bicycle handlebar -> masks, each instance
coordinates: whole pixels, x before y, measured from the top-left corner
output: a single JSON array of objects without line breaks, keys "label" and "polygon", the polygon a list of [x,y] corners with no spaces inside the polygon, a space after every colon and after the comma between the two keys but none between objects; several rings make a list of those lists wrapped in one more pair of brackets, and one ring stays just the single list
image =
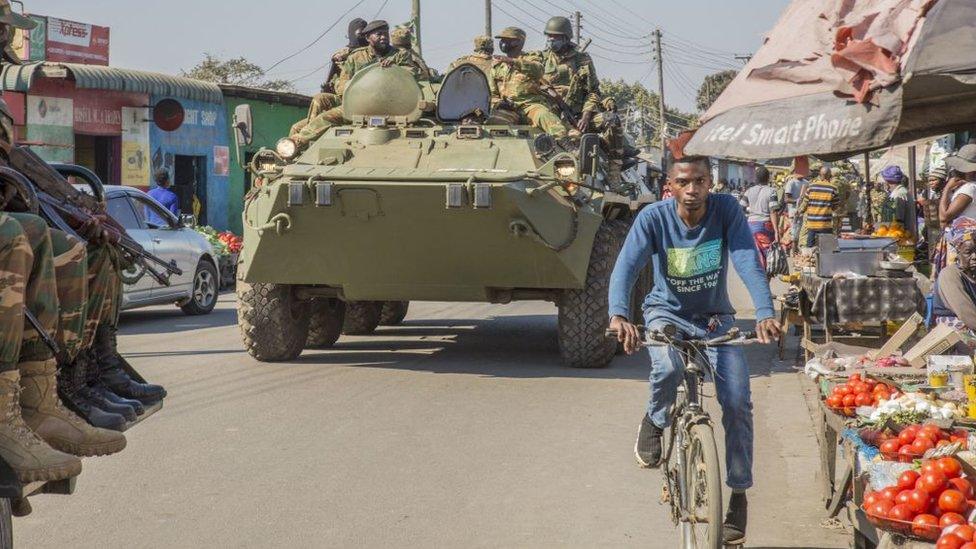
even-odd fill
[{"label": "bicycle handlebar", "polygon": [[[643,334],[642,346],[660,346],[671,345],[681,348],[744,345],[758,342],[756,331],[740,332],[738,328],[733,328],[725,334],[711,339],[682,339],[674,335],[670,335],[664,331],[653,330],[648,332],[644,326],[638,326],[638,330]],[[609,329],[605,331],[607,337],[616,339],[619,335],[617,330]]]}]

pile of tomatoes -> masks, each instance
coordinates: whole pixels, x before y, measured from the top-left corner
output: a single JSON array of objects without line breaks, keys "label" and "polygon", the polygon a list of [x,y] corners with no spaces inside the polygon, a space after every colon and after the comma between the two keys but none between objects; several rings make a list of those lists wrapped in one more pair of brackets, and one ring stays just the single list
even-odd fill
[{"label": "pile of tomatoes", "polygon": [[860,374],[856,373],[851,375],[846,383],[835,386],[830,395],[826,398],[825,403],[828,408],[844,415],[853,416],[855,408],[861,406],[875,406],[882,401],[898,397],[902,394],[896,389],[886,384],[870,378],[863,378]]},{"label": "pile of tomatoes", "polygon": [[944,529],[936,544],[936,549],[976,549],[976,529],[973,524],[963,524],[959,525],[953,525]]},{"label": "pile of tomatoes", "polygon": [[[964,477],[960,463],[953,456],[924,461],[920,471],[908,470],[901,475],[896,484],[879,491],[865,493],[863,509],[870,518],[891,521],[905,525],[905,531],[923,539],[934,540],[946,529],[955,525],[968,526],[967,516],[976,504],[973,487],[969,479]],[[968,540],[974,539],[972,533]]]},{"label": "pile of tomatoes", "polygon": [[950,433],[931,424],[923,425],[908,425],[896,435],[882,434],[879,439],[879,450],[884,458],[893,461],[910,462],[917,458],[922,457],[927,450],[958,442],[962,448],[966,448],[968,436],[965,430],[958,430]]}]

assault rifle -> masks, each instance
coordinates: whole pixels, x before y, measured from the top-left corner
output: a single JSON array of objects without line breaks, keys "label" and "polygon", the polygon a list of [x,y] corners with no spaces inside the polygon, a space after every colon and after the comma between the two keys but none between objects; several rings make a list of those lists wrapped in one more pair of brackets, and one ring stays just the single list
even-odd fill
[{"label": "assault rifle", "polygon": [[[105,212],[104,205],[93,197],[78,190],[58,172],[29,149],[22,146],[13,146],[9,153],[10,164],[15,169],[0,168],[3,174],[11,179],[23,179],[26,185],[33,188],[38,198],[39,213],[50,223],[59,229],[87,241],[110,244],[118,249],[126,259],[144,270],[163,286],[170,286],[169,275],[182,275],[182,269],[147,251],[127,233],[126,229]],[[153,267],[151,263],[161,266],[165,273]]]}]

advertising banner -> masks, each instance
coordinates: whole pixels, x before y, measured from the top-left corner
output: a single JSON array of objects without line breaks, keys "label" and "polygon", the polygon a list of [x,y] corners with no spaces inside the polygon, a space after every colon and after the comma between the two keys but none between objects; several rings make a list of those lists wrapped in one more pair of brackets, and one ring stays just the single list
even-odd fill
[{"label": "advertising banner", "polygon": [[121,107],[122,125],[122,147],[121,184],[145,188],[149,186],[150,178],[149,136],[148,108]]},{"label": "advertising banner", "polygon": [[109,52],[110,32],[109,28],[51,17],[47,17],[46,60],[98,65],[109,65]]},{"label": "advertising banner", "polygon": [[27,140],[44,160],[54,162],[73,162],[74,156],[73,102],[71,98],[65,98],[38,96],[28,96],[26,103],[27,126],[26,135]]}]

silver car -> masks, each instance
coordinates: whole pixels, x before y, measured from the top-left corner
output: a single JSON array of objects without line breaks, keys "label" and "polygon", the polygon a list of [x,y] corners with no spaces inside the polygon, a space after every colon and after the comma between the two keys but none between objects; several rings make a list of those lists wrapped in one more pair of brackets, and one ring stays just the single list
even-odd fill
[{"label": "silver car", "polygon": [[209,314],[216,305],[220,283],[216,256],[208,240],[191,227],[196,223],[190,214],[179,219],[146,193],[133,187],[114,185],[103,185],[96,175],[85,167],[67,164],[52,164],[62,175],[73,178],[77,189],[96,194],[106,201],[108,213],[126,229],[130,236],[149,252],[167,261],[174,262],[183,272],[181,276],[171,275],[169,286],[162,285],[151,276],[135,268],[123,273],[123,310],[173,302],[189,315]]}]

